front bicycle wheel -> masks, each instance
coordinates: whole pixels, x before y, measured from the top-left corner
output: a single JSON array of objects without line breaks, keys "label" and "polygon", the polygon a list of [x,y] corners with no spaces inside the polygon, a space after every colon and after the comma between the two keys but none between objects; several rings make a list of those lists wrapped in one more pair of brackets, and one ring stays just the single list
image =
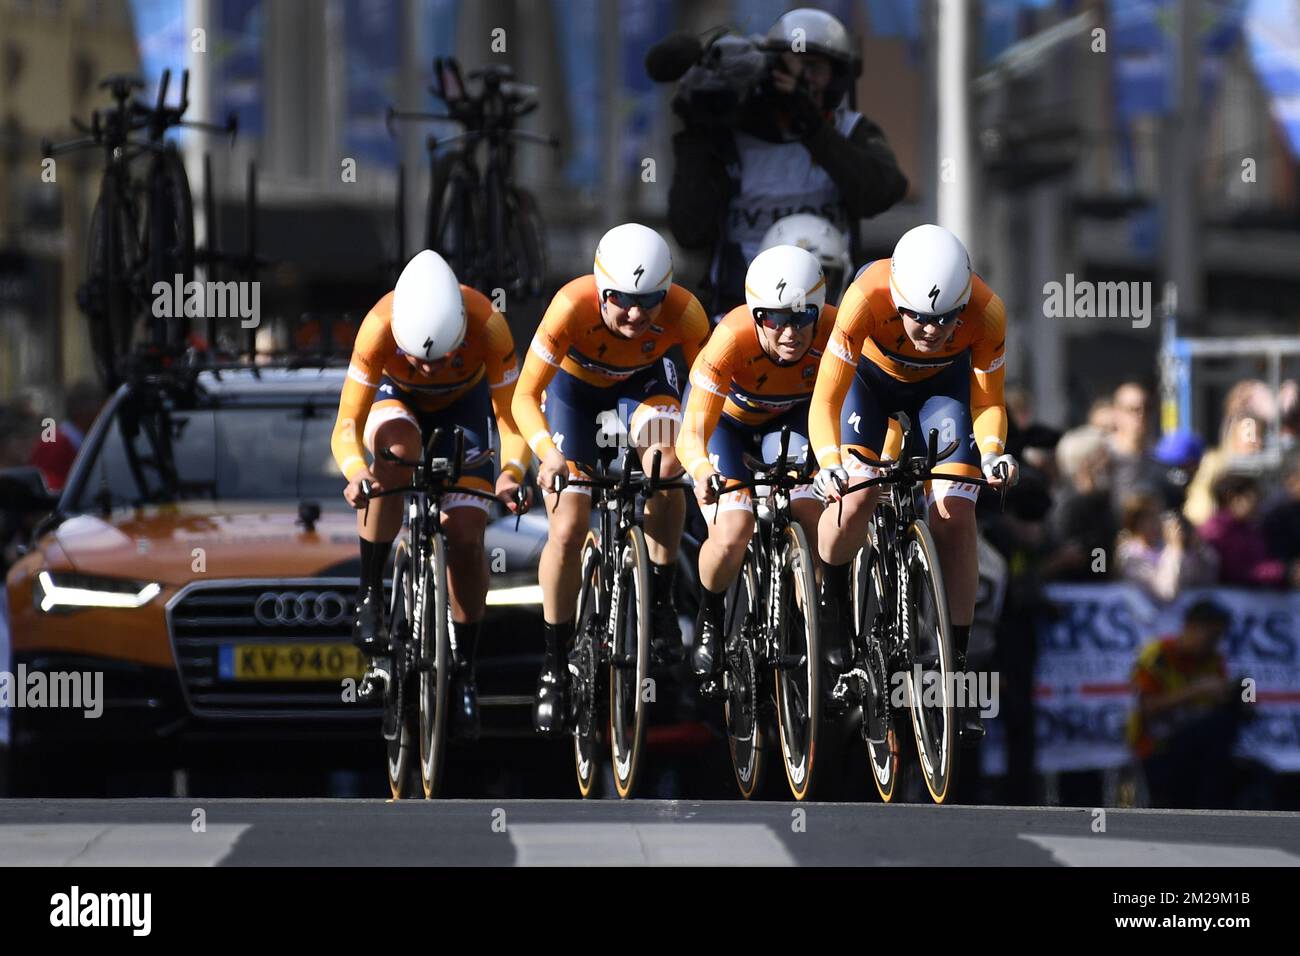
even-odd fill
[{"label": "front bicycle wheel", "polygon": [[912,666],[905,678],[920,771],[934,803],[945,804],[955,791],[958,752],[953,680],[952,633],[943,578],[931,532],[923,520],[915,520],[908,530],[903,558],[906,571],[904,586],[905,638]]},{"label": "front bicycle wheel", "polygon": [[585,798],[591,795],[597,780],[598,755],[605,721],[601,712],[603,700],[598,688],[600,672],[599,663],[600,644],[604,630],[604,622],[600,614],[601,594],[600,566],[601,556],[598,536],[593,532],[589,532],[581,554],[582,577],[575,617],[575,643],[569,658],[571,698],[574,727],[574,760],[580,795]]},{"label": "front bicycle wheel", "polygon": [[821,653],[815,579],[813,573],[813,557],[802,528],[793,522],[783,531],[773,568],[780,601],[776,635],[777,663],[775,682],[779,735],[788,784],[795,799],[802,801],[814,792],[820,765],[817,760],[819,742],[825,738],[820,667]]},{"label": "front bicycle wheel", "polygon": [[724,719],[732,764],[738,788],[746,800],[753,798],[762,784],[764,767],[764,736],[760,714],[759,670],[754,635],[761,626],[762,615],[756,569],[748,553],[736,581],[728,596],[725,636],[726,657]]},{"label": "front bicycle wheel", "polygon": [[394,551],[393,585],[389,622],[390,641],[392,649],[389,667],[390,677],[384,697],[383,729],[387,751],[387,776],[393,800],[414,797],[418,791],[415,771],[418,728],[414,700],[415,680],[407,662],[411,660],[409,649],[418,646],[420,638],[419,617],[414,613],[418,602],[412,556],[407,539],[402,537]]},{"label": "front bicycle wheel", "polygon": [[448,679],[451,663],[449,636],[450,612],[448,592],[445,545],[440,533],[431,534],[431,545],[424,571],[424,598],[419,607],[423,620],[418,662],[419,674],[419,722],[421,782],[426,799],[436,797],[442,786],[447,743]]},{"label": "front bicycle wheel", "polygon": [[892,607],[887,590],[883,565],[878,548],[860,549],[854,559],[852,571],[853,579],[854,617],[863,640],[863,667],[869,677],[862,705],[862,730],[874,783],[882,802],[891,802],[895,796],[900,761],[898,737],[891,709],[890,694],[891,685],[887,664],[887,650],[882,644],[886,634],[887,617]]},{"label": "front bicycle wheel", "polygon": [[611,600],[610,616],[613,624],[614,643],[610,655],[610,735],[614,782],[620,798],[629,798],[635,789],[642,755],[648,706],[644,691],[647,687],[650,656],[650,613],[649,560],[643,531],[638,527],[632,527],[619,545],[616,558],[616,580]]}]

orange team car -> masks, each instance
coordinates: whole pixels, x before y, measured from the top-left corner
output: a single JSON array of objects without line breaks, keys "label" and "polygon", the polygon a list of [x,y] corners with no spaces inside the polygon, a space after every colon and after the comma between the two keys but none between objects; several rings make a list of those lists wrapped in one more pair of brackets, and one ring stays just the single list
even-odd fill
[{"label": "orange team car", "polygon": [[[264,368],[196,371],[140,379],[119,388],[88,435],[52,513],[36,526],[30,549],[12,566],[6,580],[10,661],[0,660],[7,681],[9,730],[8,792],[88,795],[119,791],[143,777],[154,791],[179,768],[225,782],[241,774],[358,769],[378,793],[385,779],[378,709],[355,701],[348,678],[360,678],[364,663],[349,641],[359,569],[355,516],[340,495],[344,484],[331,456],[330,439],[344,376],[342,368]],[[535,566],[545,534],[545,520],[538,514],[526,516],[516,534],[513,516],[490,524],[486,545],[495,572],[478,674],[484,738],[474,749],[495,763],[526,768],[526,761],[492,752],[492,736],[532,743],[528,706],[542,642]],[[33,693],[40,676],[81,674],[87,696],[100,680],[99,700],[80,707]]]}]

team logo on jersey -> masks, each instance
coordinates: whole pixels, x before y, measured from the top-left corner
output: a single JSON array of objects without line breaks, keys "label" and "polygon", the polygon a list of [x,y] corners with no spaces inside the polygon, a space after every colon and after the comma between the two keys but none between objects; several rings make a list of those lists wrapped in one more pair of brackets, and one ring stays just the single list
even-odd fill
[{"label": "team logo on jersey", "polygon": [[680,392],[677,371],[675,363],[674,363],[666,357],[663,360],[664,371],[669,385],[673,391]]},{"label": "team logo on jersey", "polygon": [[644,353],[649,353],[653,351],[656,343],[650,339],[642,343],[641,350]]},{"label": "team logo on jersey", "polygon": [[803,369],[801,374],[803,379],[811,379],[815,374],[818,367],[814,364],[808,364]]}]

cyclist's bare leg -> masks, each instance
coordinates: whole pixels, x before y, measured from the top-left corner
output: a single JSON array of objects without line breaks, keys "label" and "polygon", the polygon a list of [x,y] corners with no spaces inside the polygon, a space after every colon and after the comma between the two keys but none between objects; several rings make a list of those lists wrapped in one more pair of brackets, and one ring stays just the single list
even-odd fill
[{"label": "cyclist's bare leg", "polygon": [[[849,664],[854,625],[851,619],[849,600],[851,563],[858,550],[869,545],[868,533],[872,516],[880,493],[878,485],[846,495],[841,502],[829,502],[819,518],[816,550],[821,560],[822,572],[819,601],[824,662],[831,668],[830,678]],[[874,470],[863,465],[848,453],[845,446],[841,451],[850,484],[856,484],[874,474]],[[869,458],[877,457],[871,450],[858,448]]]},{"label": "cyclist's bare leg", "polygon": [[574,618],[581,577],[580,555],[590,524],[591,496],[576,490],[567,490],[560,493],[558,507],[555,503],[553,491],[542,495],[548,519],[548,537],[540,556],[538,577],[543,594],[544,621],[553,624],[568,622]]},{"label": "cyclist's bare leg", "polygon": [[[662,565],[673,564],[676,560],[685,518],[685,498],[683,489],[671,489],[658,492],[645,502],[644,529],[646,534],[648,555],[652,563]],[[656,452],[660,453],[660,475],[664,478],[672,478],[681,472],[674,446],[676,436],[675,428],[666,444],[655,442],[636,447],[644,468],[648,468]],[[665,435],[655,435],[659,439]]]},{"label": "cyclist's bare leg", "polygon": [[487,512],[477,506],[467,505],[443,511],[442,524],[448,547],[448,575],[453,621],[459,623],[482,620],[485,608],[485,599],[489,584],[489,569],[484,544],[484,536],[488,517]]},{"label": "cyclist's bare leg", "polygon": [[701,546],[698,559],[701,584],[711,592],[720,593],[729,589],[739,573],[755,523],[753,512],[747,508],[737,509],[718,512],[716,521],[706,514],[709,519],[708,537]]},{"label": "cyclist's bare leg", "polygon": [[819,525],[824,508],[821,500],[801,498],[791,501],[791,509],[795,519],[802,528],[808,540],[810,550],[815,558],[818,554],[818,539]]},{"label": "cyclist's bare leg", "polygon": [[974,501],[949,495],[935,501],[929,512],[929,522],[938,552],[948,598],[950,620],[954,627],[968,627],[972,621],[978,586],[977,538]]},{"label": "cyclist's bare leg", "polygon": [[[868,534],[871,518],[880,495],[880,487],[876,486],[847,495],[842,501],[842,515],[839,503],[829,502],[818,519],[817,550],[823,564],[844,565],[851,561],[859,548],[869,543]],[[862,478],[850,472],[850,483],[857,483]]]},{"label": "cyclist's bare leg", "polygon": [[[358,530],[360,537],[371,542],[391,543],[401,527],[404,503],[402,495],[389,495],[371,500],[368,507],[357,512]],[[389,448],[399,459],[414,460],[422,451],[420,431],[411,421],[404,419],[392,419],[377,427],[373,442],[375,449]],[[410,484],[412,469],[386,461],[376,453],[372,467],[372,474],[386,490]]]}]

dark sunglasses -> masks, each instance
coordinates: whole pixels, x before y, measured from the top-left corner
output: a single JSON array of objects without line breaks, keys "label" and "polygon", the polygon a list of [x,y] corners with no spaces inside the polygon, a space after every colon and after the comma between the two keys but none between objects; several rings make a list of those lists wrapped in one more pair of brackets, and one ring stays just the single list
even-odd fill
[{"label": "dark sunglasses", "polygon": [[611,301],[619,308],[626,310],[636,306],[646,310],[653,308],[661,304],[667,296],[667,290],[661,290],[654,292],[639,294],[629,293],[613,289],[606,289],[603,293],[603,301]]},{"label": "dark sunglasses", "polygon": [[943,328],[948,326],[954,322],[965,308],[961,307],[940,315],[922,315],[911,310],[903,309],[898,310],[901,315],[911,319],[923,325],[933,324]]},{"label": "dark sunglasses", "polygon": [[771,330],[779,330],[789,326],[798,329],[803,329],[816,322],[820,314],[820,310],[814,306],[809,306],[803,310],[756,308],[752,310],[755,321],[762,326]]}]

